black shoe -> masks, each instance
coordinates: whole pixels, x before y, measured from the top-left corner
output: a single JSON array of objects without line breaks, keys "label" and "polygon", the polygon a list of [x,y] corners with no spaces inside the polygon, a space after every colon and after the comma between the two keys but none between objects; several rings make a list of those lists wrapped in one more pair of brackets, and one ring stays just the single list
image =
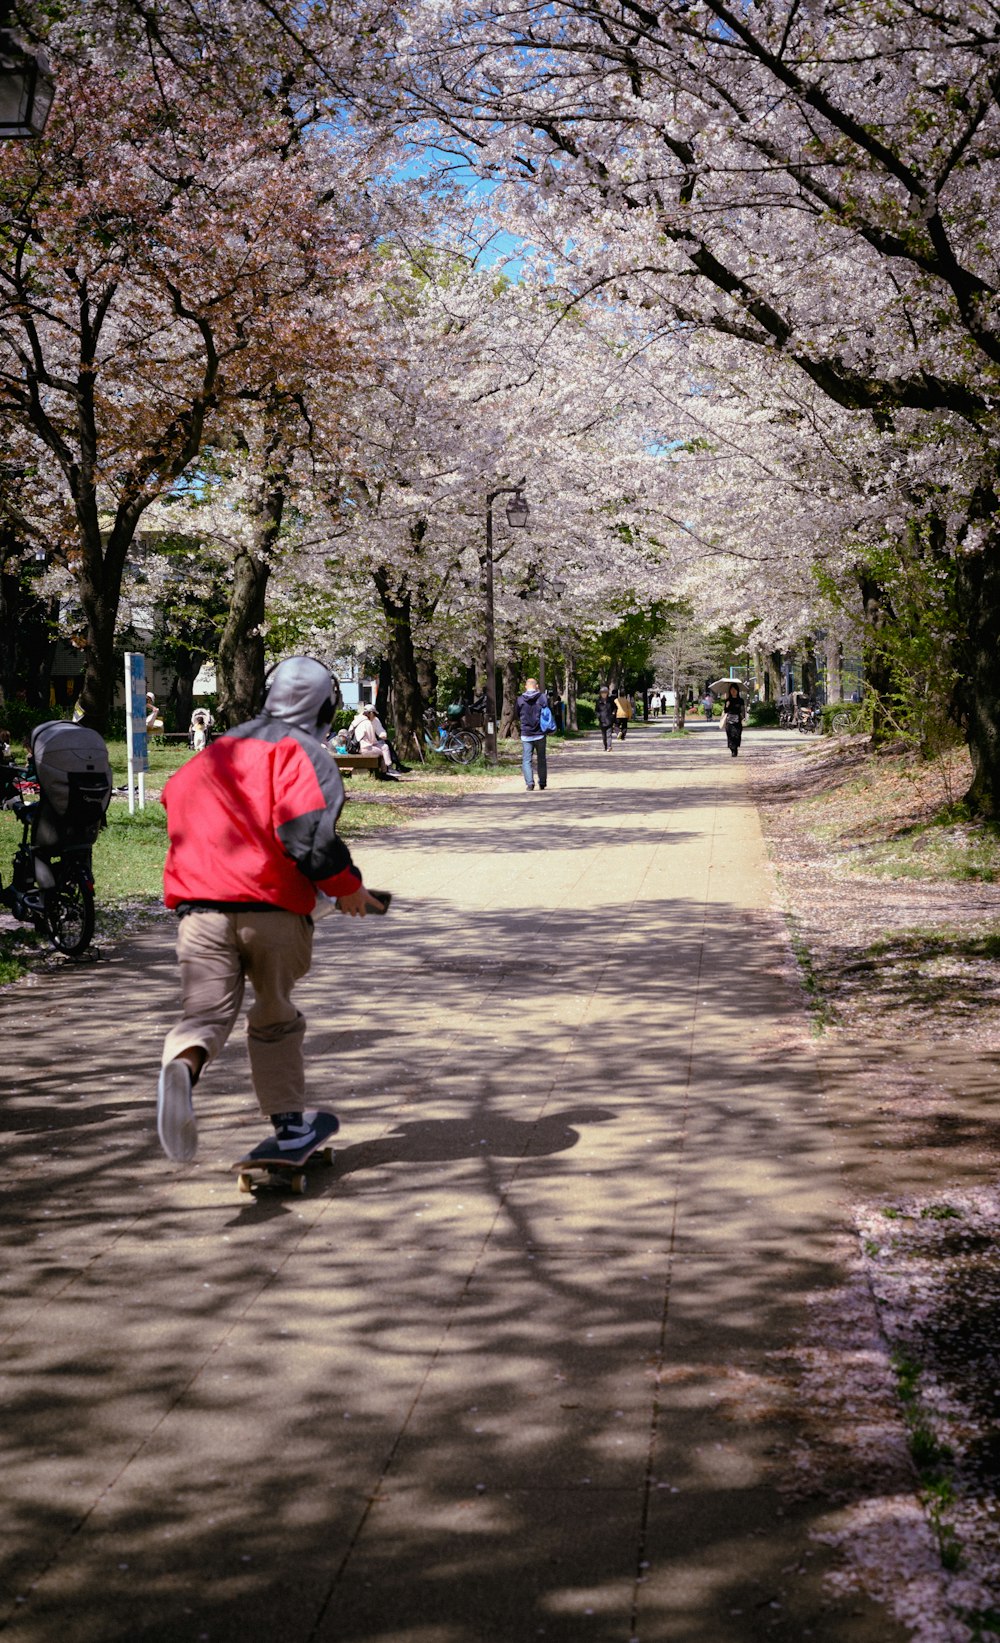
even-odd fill
[{"label": "black shoe", "polygon": [[400,773],[409,773],[412,767],[407,766],[404,764],[397,762],[394,767],[395,770]]},{"label": "black shoe", "polygon": [[395,781],[399,778],[390,771],[385,770],[374,772],[376,779],[384,781]]},{"label": "black shoe", "polygon": [[279,1152],[297,1152],[312,1144],[316,1138],[316,1130],[311,1120],[305,1120],[303,1113],[287,1112],[281,1114],[273,1115],[274,1137]]}]

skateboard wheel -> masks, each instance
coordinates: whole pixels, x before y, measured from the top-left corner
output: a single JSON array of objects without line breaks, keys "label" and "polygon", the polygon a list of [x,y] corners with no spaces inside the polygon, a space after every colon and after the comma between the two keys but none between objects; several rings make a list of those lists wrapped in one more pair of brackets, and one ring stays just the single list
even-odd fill
[{"label": "skateboard wheel", "polygon": [[318,1156],[322,1164],[327,1166],[331,1165],[333,1161],[334,1151],[332,1147],[328,1146],[321,1149]]},{"label": "skateboard wheel", "polygon": [[307,1176],[303,1173],[293,1174],[291,1178],[291,1189],[294,1194],[301,1195],[305,1193],[307,1184]]},{"label": "skateboard wheel", "polygon": [[250,1193],[252,1190],[252,1177],[249,1173],[243,1172],[238,1176],[238,1186],[240,1191],[244,1193]]}]

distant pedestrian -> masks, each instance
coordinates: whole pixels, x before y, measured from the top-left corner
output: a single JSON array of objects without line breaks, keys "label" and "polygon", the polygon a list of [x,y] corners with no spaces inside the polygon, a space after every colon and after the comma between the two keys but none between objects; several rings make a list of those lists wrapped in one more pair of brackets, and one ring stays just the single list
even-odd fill
[{"label": "distant pedestrian", "polygon": [[661,692],[660,697],[660,711],[662,716],[666,717],[668,706],[668,700],[665,692]]},{"label": "distant pedestrian", "polygon": [[713,717],[715,704],[715,696],[709,691],[706,692],[702,699],[702,706],[705,719],[710,721]]},{"label": "distant pedestrian", "polygon": [[616,720],[618,739],[625,741],[628,727],[634,713],[634,706],[631,696],[626,693],[622,693],[615,698]]},{"label": "distant pedestrian", "polygon": [[723,704],[722,724],[725,730],[727,741],[732,757],[737,758],[741,741],[743,723],[746,713],[746,705],[738,684],[734,682],[729,685]]},{"label": "distant pedestrian", "polygon": [[537,679],[529,678],[526,682],[524,691],[517,699],[517,709],[519,718],[522,747],[522,768],[526,789],[530,791],[535,789],[535,770],[533,766],[533,758],[537,765],[538,788],[543,791],[547,785],[546,731],[543,727],[543,718],[552,719],[547,694],[540,689]]},{"label": "distant pedestrian", "polygon": [[601,730],[604,751],[609,753],[612,749],[612,742],[616,720],[616,704],[611,698],[608,686],[601,686],[595,707],[597,720]]}]

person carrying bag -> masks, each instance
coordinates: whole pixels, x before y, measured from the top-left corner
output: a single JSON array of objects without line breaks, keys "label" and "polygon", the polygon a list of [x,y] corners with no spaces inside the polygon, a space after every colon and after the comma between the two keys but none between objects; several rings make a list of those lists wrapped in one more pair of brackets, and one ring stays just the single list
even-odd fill
[{"label": "person carrying bag", "polygon": [[615,698],[616,724],[618,732],[618,738],[623,741],[625,740],[629,722],[633,716],[634,709],[631,697],[623,693]]}]

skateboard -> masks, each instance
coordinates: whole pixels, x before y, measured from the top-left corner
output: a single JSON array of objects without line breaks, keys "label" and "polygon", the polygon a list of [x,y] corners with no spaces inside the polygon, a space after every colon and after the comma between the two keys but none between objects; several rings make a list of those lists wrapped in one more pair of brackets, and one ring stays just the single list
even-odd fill
[{"label": "skateboard", "polygon": [[294,1151],[278,1151],[275,1138],[267,1138],[233,1166],[238,1172],[238,1185],[241,1192],[253,1192],[255,1186],[282,1186],[299,1195],[305,1192],[307,1184],[305,1166],[315,1155],[323,1165],[332,1163],[334,1150],[328,1140],[339,1130],[339,1119],[330,1111],[305,1115],[314,1121],[316,1137],[310,1144]]}]

